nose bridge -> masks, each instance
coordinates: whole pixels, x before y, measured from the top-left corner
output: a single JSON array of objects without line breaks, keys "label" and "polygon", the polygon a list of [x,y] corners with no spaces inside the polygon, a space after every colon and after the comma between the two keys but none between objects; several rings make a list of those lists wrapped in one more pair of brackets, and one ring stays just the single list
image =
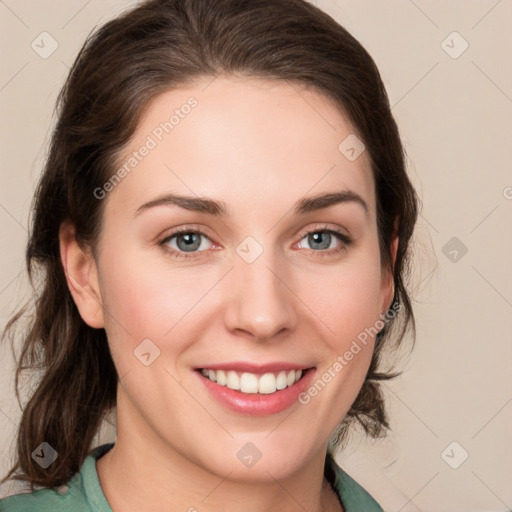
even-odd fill
[{"label": "nose bridge", "polygon": [[242,329],[263,340],[269,338],[286,328],[292,329],[296,318],[293,303],[293,295],[285,284],[286,276],[283,272],[283,266],[279,265],[271,250],[261,251],[253,241],[249,240],[239,245],[234,261],[234,267],[231,273],[229,285],[233,292],[228,295],[232,298],[227,305],[226,316],[226,326],[231,330]]}]

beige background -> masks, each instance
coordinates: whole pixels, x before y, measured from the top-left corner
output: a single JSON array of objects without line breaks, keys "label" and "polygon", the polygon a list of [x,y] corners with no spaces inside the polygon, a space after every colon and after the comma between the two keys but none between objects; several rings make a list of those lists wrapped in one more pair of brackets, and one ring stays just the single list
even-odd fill
[{"label": "beige background", "polygon": [[[511,251],[512,247],[512,128],[512,0],[387,0],[320,0],[315,2],[339,21],[367,48],[381,70],[410,159],[410,172],[425,205],[416,238],[417,253],[413,286],[418,327],[417,343],[413,356],[404,362],[405,375],[386,386],[394,433],[384,442],[372,443],[356,435],[350,447],[338,456],[340,464],[376,497],[387,511],[503,511],[512,509],[512,345],[511,341],[512,285]],[[22,271],[31,196],[40,172],[51,127],[53,105],[67,71],[90,29],[133,3],[125,0],[51,0],[40,2],[25,0],[4,0],[0,2],[0,42],[2,66],[0,72],[1,144],[0,201],[1,250],[0,255],[0,328],[28,288]],[[2,347],[3,370],[0,379],[0,472],[4,475],[13,453],[14,435],[19,412],[12,388],[12,365],[10,351]],[[41,58],[30,45],[45,30],[58,42],[58,49],[46,59]],[[449,466],[459,464],[467,451],[468,457],[456,470]],[[98,443],[113,435],[107,430]],[[9,493],[9,486],[2,487],[1,494]],[[457,57],[467,41],[469,47]],[[462,243],[468,251],[462,255]]]}]

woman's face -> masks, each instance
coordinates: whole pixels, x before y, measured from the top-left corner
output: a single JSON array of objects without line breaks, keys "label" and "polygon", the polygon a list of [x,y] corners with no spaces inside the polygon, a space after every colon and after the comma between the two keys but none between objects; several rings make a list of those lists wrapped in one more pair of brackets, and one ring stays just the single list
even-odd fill
[{"label": "woman's face", "polygon": [[97,284],[103,307],[103,321],[120,379],[118,402],[118,439],[143,439],[146,447],[162,455],[175,454],[223,477],[230,471],[240,479],[280,478],[289,475],[325,449],[328,438],[349,409],[363,383],[373,351],[373,339],[365,329],[373,328],[391,303],[393,287],[389,274],[381,272],[377,230],[374,184],[367,154],[361,148],[346,117],[323,95],[286,82],[218,77],[164,93],[151,103],[119,161],[117,176],[94,194],[106,202],[97,261]]}]

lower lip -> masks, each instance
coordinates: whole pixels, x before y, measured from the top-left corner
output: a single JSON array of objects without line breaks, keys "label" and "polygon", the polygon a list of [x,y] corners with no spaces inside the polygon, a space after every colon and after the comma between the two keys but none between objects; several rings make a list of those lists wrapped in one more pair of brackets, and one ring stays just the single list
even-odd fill
[{"label": "lower lip", "polygon": [[298,395],[306,390],[309,386],[315,372],[315,368],[307,369],[302,378],[293,385],[284,389],[271,394],[243,393],[218,384],[205,377],[199,371],[195,371],[207,389],[216,400],[229,409],[240,414],[256,416],[265,416],[279,413],[291,407],[294,403],[298,403]]}]

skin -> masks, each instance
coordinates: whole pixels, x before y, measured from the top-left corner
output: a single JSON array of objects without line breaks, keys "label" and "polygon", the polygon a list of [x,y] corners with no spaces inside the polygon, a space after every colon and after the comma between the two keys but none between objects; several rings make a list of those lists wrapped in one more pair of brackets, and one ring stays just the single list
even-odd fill
[{"label": "skin", "polygon": [[[229,411],[210,396],[192,368],[211,362],[244,361],[260,363],[283,360],[315,367],[320,377],[366,328],[374,325],[394,297],[392,274],[381,268],[377,232],[374,182],[366,152],[351,163],[337,148],[354,129],[337,106],[320,93],[286,82],[217,76],[160,94],[148,107],[135,134],[118,161],[120,165],[143,144],[149,134],[192,95],[199,103],[105,198],[103,225],[96,254],[76,243],[72,224],[63,223],[60,235],[62,259],[71,292],[84,321],[94,328],[105,328],[120,380],[117,411],[118,433],[115,447],[97,463],[100,482],[113,511],[164,510],[252,511],[343,510],[322,474],[328,439],[349,408],[362,385],[374,350],[372,339],[307,406],[297,402],[281,413],[260,417],[248,416]],[[139,207],[167,192],[223,200],[230,215],[221,218],[167,204],[147,209],[135,216]],[[361,196],[369,210],[352,200],[298,216],[292,209],[302,197],[347,189]],[[175,259],[168,252],[185,246],[176,239],[159,245],[177,227],[201,228],[207,235],[189,259]],[[325,250],[304,233],[335,228],[352,239],[348,246],[333,235]],[[135,348],[148,338],[160,349],[160,356],[146,367],[134,355]],[[257,240],[264,252],[249,264],[235,250],[248,235]],[[261,451],[262,457],[251,469],[243,465],[235,454],[249,441]]]}]

